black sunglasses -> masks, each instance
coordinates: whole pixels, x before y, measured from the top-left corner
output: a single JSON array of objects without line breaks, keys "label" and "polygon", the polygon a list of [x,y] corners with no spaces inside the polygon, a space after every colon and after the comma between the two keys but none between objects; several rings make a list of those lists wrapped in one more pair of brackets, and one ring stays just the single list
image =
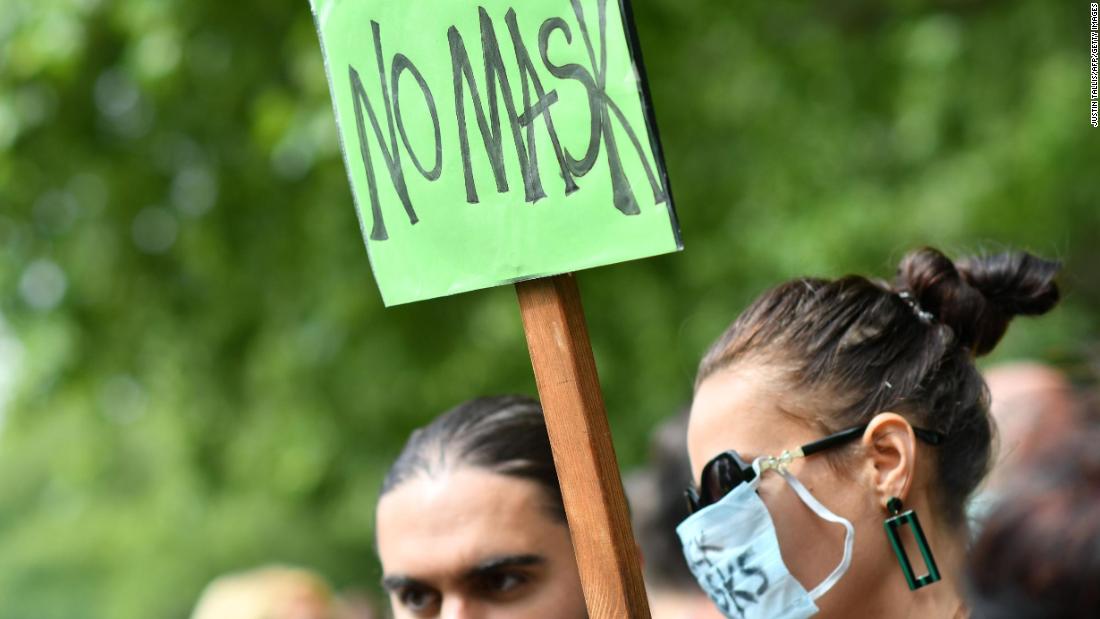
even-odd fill
[{"label": "black sunglasses", "polygon": [[[730,450],[717,455],[703,467],[699,488],[689,486],[685,492],[689,515],[694,513],[718,501],[740,484],[752,481],[757,474],[750,463],[746,463],[737,452]],[[848,443],[863,435],[868,424],[858,426],[846,429],[795,449],[786,451],[779,457],[769,459],[771,466],[764,466],[761,470],[787,464],[793,459],[807,456]],[[931,445],[940,445],[946,437],[941,433],[914,427],[914,433],[917,438]]]}]

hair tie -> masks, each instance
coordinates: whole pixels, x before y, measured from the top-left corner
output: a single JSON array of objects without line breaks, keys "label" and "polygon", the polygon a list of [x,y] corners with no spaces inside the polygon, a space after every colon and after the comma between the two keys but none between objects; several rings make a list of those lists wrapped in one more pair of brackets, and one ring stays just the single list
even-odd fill
[{"label": "hair tie", "polygon": [[897,294],[910,308],[919,320],[926,324],[931,324],[935,318],[933,314],[924,310],[917,302],[909,291],[900,291]]}]

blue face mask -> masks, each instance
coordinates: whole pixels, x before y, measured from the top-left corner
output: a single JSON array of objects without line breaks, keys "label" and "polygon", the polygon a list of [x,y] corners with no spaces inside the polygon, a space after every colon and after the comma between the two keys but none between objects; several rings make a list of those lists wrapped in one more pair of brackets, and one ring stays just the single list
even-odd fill
[{"label": "blue face mask", "polygon": [[[854,528],[851,522],[834,514],[812,496],[806,488],[787,471],[787,458],[759,457],[753,462],[754,478],[738,485],[718,501],[698,511],[681,523],[677,529],[689,567],[699,584],[727,618],[734,619],[795,619],[813,616],[818,610],[815,601],[832,588],[850,566],[854,540]],[[809,592],[791,575],[783,561],[772,518],[756,491],[763,471],[774,470],[783,477],[804,503],[822,519],[844,526],[846,533],[843,557],[839,565],[819,584]]]}]

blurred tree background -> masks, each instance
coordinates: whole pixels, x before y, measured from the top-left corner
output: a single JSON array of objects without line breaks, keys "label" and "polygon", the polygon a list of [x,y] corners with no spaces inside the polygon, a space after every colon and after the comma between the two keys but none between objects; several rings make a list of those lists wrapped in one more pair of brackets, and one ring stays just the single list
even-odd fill
[{"label": "blurred tree background", "polygon": [[[0,15],[0,618],[186,618],[204,583],[226,571],[278,560],[316,568],[340,587],[375,587],[379,574],[372,548],[372,509],[383,469],[412,428],[473,394],[535,391],[514,294],[508,287],[384,310],[374,286],[341,161],[319,46],[307,2],[184,0],[4,0]],[[1100,334],[1100,131],[1088,126],[1088,3],[1041,0],[848,0],[818,3],[766,0],[634,0],[636,15],[686,252],[584,273],[580,279],[620,460],[627,467],[644,458],[648,429],[688,401],[695,363],[706,346],[750,299],[770,284],[794,275],[866,272],[889,276],[904,250],[927,242],[954,253],[1015,245],[1066,260],[1066,303],[1049,318],[1018,322],[994,358],[1045,357],[1083,375]]]}]

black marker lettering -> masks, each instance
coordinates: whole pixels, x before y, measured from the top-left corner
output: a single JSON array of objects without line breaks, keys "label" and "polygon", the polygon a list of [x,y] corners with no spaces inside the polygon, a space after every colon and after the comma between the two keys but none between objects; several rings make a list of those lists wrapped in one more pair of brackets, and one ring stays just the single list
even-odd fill
[{"label": "black marker lettering", "polygon": [[[578,189],[563,153],[549,107],[558,101],[557,91],[546,92],[532,62],[521,36],[514,9],[509,9],[506,15],[506,20],[511,36],[520,74],[525,112],[519,119],[520,124],[527,127],[527,145],[533,173],[538,174],[537,156],[535,140],[534,122],[536,117],[542,115],[546,126],[565,186],[565,194],[569,195]],[[533,106],[531,102],[531,91],[532,87],[538,99]]]},{"label": "black marker lettering", "polygon": [[[479,7],[480,38],[485,80],[479,86],[464,39],[454,25],[447,30],[461,162],[467,203],[479,203],[472,162],[467,114],[468,97],[498,193],[509,192],[504,144],[510,132],[524,186],[524,200],[531,204],[546,196],[540,177],[536,126],[541,116],[567,196],[579,190],[577,179],[591,173],[602,149],[606,153],[615,209],[630,216],[641,212],[625,168],[616,138],[627,137],[642,165],[657,205],[668,200],[667,191],[655,170],[657,163],[651,145],[639,138],[626,115],[607,92],[608,71],[607,0],[596,0],[598,28],[591,33],[581,0],[570,0],[576,20],[578,44],[583,44],[589,67],[578,63],[554,64],[549,55],[550,38],[560,30],[567,46],[574,44],[574,30],[559,16],[544,20],[538,31],[538,48],[543,66],[557,79],[577,81],[587,93],[589,138],[581,158],[562,145],[552,113],[559,100],[559,90],[546,88],[525,45],[515,9],[509,8],[504,17],[514,52],[523,105],[519,112],[492,19],[484,7]],[[412,225],[419,221],[410,199],[398,139],[420,175],[429,182],[440,179],[444,168],[442,127],[435,98],[425,77],[409,57],[396,52],[386,73],[379,23],[371,20],[374,47],[385,123],[368,95],[359,73],[350,63],[347,67],[361,160],[366,172],[372,221],[370,239],[376,241],[389,239],[379,196],[378,181],[372,157],[371,138],[377,143],[394,189]],[[400,89],[406,73],[413,78],[422,95],[433,130],[434,152],[430,168],[425,165],[431,149],[414,150],[401,106]]]},{"label": "black marker lettering", "polygon": [[487,121],[464,41],[454,26],[447,30],[452,60],[455,102],[468,203],[478,202],[476,189],[474,185],[465,117],[464,83],[469,90],[476,117],[495,178],[498,192],[505,193],[508,189],[504,165],[498,94],[503,98],[509,127],[511,131],[524,182],[526,201],[533,202],[545,196],[539,177],[536,161],[529,157],[520,130],[520,118],[517,114],[508,77],[505,71],[493,23],[483,6],[479,11],[485,71],[485,92],[489,106],[489,117]]},{"label": "black marker lettering", "polygon": [[571,32],[561,19],[546,20],[540,31],[540,50],[545,65],[557,78],[578,80],[588,89],[590,110],[592,117],[589,147],[583,160],[569,159],[574,172],[578,176],[582,176],[592,169],[600,140],[606,145],[608,162],[613,190],[613,197],[616,208],[625,214],[632,215],[640,212],[628,179],[623,168],[611,121],[613,115],[635,148],[651,186],[655,204],[667,201],[667,195],[649,162],[646,150],[622,111],[606,92],[607,66],[606,31],[607,27],[606,10],[606,0],[598,0],[598,31],[600,38],[600,49],[598,59],[580,0],[570,0],[592,67],[591,73],[575,64],[557,66],[549,61],[547,52],[549,35],[555,30],[562,30],[567,42],[571,44]]},{"label": "black marker lettering", "polygon": [[[393,88],[393,107],[398,129],[405,147],[418,171],[429,181],[437,180],[440,176],[442,171],[442,146],[440,122],[434,98],[422,74],[404,54],[399,53],[394,56],[391,66],[391,81]],[[411,145],[406,132],[401,111],[399,93],[401,75],[404,71],[408,71],[416,81],[421,91],[428,109],[434,129],[435,162],[432,170],[425,170]]]},{"label": "black marker lettering", "polygon": [[539,39],[540,54],[544,64],[552,75],[560,79],[572,79],[580,82],[588,94],[588,102],[590,113],[590,140],[583,159],[574,159],[566,149],[565,155],[571,171],[575,176],[584,176],[593,167],[600,148],[601,129],[598,88],[588,71],[581,65],[573,63],[558,66],[551,62],[548,55],[549,38],[555,30],[562,30],[567,44],[572,44],[572,32],[565,20],[557,17],[546,20],[540,28]]},{"label": "black marker lettering", "polygon": [[363,112],[364,108],[369,116],[378,143],[395,189],[412,224],[416,224],[418,219],[410,201],[402,169],[393,119],[392,108],[385,77],[380,37],[380,27],[377,22],[371,21],[378,71],[380,79],[389,135],[389,143],[388,147],[373,107],[370,102],[357,71],[349,64],[349,78],[355,112],[357,131],[361,157],[366,170],[372,213],[372,229],[370,237],[373,240],[387,240],[388,236],[381,210]]}]

